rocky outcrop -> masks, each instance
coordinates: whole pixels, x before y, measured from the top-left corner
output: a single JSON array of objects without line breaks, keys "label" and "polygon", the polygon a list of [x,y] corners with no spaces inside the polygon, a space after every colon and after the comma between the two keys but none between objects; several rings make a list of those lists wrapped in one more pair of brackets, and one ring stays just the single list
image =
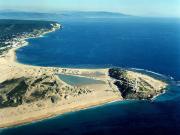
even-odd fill
[{"label": "rocky outcrop", "polygon": [[163,82],[155,79],[149,76],[143,74],[130,71],[118,68],[112,68],[114,69],[109,69],[109,76],[113,78],[115,80],[114,83],[118,88],[121,93],[122,97],[125,99],[147,99],[149,100],[158,95],[164,92],[164,91],[166,87],[166,83]]}]

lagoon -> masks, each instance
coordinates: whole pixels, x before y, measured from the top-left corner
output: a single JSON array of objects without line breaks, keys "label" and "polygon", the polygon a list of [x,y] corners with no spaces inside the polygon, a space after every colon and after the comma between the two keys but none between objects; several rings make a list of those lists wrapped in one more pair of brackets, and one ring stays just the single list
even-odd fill
[{"label": "lagoon", "polygon": [[103,82],[103,81],[90,78],[77,76],[69,75],[60,74],[59,77],[61,80],[70,85],[75,86],[92,85],[90,84],[103,84],[106,82]]}]

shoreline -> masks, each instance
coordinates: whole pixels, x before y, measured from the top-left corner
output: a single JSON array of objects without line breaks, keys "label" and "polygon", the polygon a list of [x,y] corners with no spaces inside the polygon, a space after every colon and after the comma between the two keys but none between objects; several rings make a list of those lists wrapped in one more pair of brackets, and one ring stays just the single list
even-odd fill
[{"label": "shoreline", "polygon": [[[0,113],[0,128],[2,129],[10,127],[15,127],[19,125],[22,125],[30,123],[34,121],[38,121],[57,116],[65,113],[77,111],[88,108],[106,104],[107,103],[115,101],[119,101],[123,99],[121,97],[118,93],[116,94],[115,94],[111,91],[110,94],[106,94],[104,90],[102,90],[102,94],[97,92],[88,95],[84,95],[81,97],[76,97],[83,101],[81,102],[77,102],[79,101],[75,98],[73,103],[70,99],[71,104],[67,102],[69,101],[64,101],[63,110],[61,105],[57,104],[58,105],[52,105],[48,102],[48,107],[39,111],[34,113],[29,111],[29,109],[27,109],[27,113],[19,114],[20,117],[8,117],[8,114],[15,113],[17,109],[18,111],[28,106],[28,104],[22,105],[19,107],[12,108],[12,107],[5,108],[0,110],[2,110]],[[21,63],[18,62],[16,58],[16,50],[30,44],[25,40],[30,38],[25,38],[20,40],[24,42],[25,43],[18,46],[13,47],[9,49],[7,53],[0,57],[0,66],[1,64],[0,70],[2,71],[4,70],[3,74],[7,73],[5,76],[1,75],[0,78],[0,82],[2,82],[9,79],[16,78],[23,76],[27,76],[30,77],[34,75],[38,76],[40,75],[34,72],[38,72],[32,70],[45,70],[49,75],[55,74],[58,72],[62,73],[63,69],[67,70],[65,74],[80,75],[83,73],[92,74],[90,73],[99,72],[104,73],[104,74],[103,78],[99,78],[105,80],[107,79],[107,75],[106,73],[107,69],[81,69],[50,67],[34,66]],[[55,112],[48,111],[55,107],[53,106],[56,106]],[[87,101],[85,100],[88,98],[92,98],[94,100]],[[40,38],[43,35],[51,32],[53,31],[51,31],[40,35]],[[42,110],[48,112],[46,113],[42,114]],[[77,74],[72,72],[81,72]],[[109,87],[106,83],[107,86],[104,87],[110,88]],[[54,70],[58,70],[55,73]],[[23,71],[27,71],[24,74]],[[35,108],[34,110],[38,108],[32,106]],[[32,38],[36,38],[34,37],[29,37]],[[26,115],[28,116],[24,116],[24,114]],[[3,116],[6,115],[7,113],[7,116]],[[32,72],[32,74],[29,73]]]},{"label": "shoreline", "polygon": [[[0,83],[6,80],[22,77],[27,77],[31,78],[35,76],[41,76],[44,74],[51,76],[56,76],[56,74],[63,74],[79,76],[87,77],[105,81],[107,84],[103,84],[96,88],[96,85],[92,86],[86,86],[89,90],[93,89],[92,93],[85,94],[75,97],[70,97],[70,99],[63,99],[55,104],[52,103],[48,100],[39,101],[28,104],[24,104],[17,107],[11,107],[0,109],[0,129],[2,129],[10,127],[14,127],[19,125],[23,125],[34,122],[44,120],[48,118],[56,117],[59,115],[70,112],[73,112],[93,107],[95,107],[109,103],[119,101],[124,101],[117,87],[113,84],[114,80],[108,76],[108,68],[92,69],[85,68],[87,69],[72,68],[50,67],[36,66],[20,63],[17,61],[16,54],[16,50],[29,44],[26,40],[30,38],[25,38],[20,40],[24,43],[18,46],[13,47],[5,54],[0,58],[0,70],[4,72],[0,74]],[[37,37],[29,37],[32,38],[36,38],[41,37],[46,34],[51,33],[57,29],[50,31],[48,31]],[[63,82],[60,78],[56,79],[61,82],[63,86],[73,87]],[[97,76],[93,75],[97,72],[102,74],[101,76]],[[37,107],[38,103],[42,103],[42,107]]]},{"label": "shoreline", "polygon": [[25,120],[14,122],[16,123],[8,123],[4,125],[0,125],[0,129],[5,129],[12,128],[20,126],[22,126],[34,123],[44,121],[42,120],[46,120],[60,116],[64,114],[69,113],[77,112],[83,110],[90,109],[96,107],[101,106],[112,103],[122,101],[124,100],[116,99],[110,99],[108,100],[103,101],[96,103],[94,103],[89,106],[89,105],[80,106],[73,108],[71,109],[73,110],[65,110],[53,113],[45,114],[40,117],[33,117]]}]

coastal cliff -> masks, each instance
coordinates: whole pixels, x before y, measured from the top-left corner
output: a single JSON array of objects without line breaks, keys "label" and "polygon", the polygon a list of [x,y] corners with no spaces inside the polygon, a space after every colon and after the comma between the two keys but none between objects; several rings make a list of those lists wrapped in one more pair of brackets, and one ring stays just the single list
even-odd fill
[{"label": "coastal cliff", "polygon": [[[28,32],[23,29],[24,32],[20,34],[16,31],[15,37],[11,32],[13,25],[8,26],[9,32],[11,36],[4,40],[4,38],[1,38],[3,56],[1,54],[0,61],[0,84],[0,127],[6,127],[13,126],[21,124],[29,123],[33,121],[40,120],[68,112],[74,111],[94,106],[103,104],[114,101],[120,101],[126,99],[151,99],[156,96],[164,92],[165,87],[166,88],[167,84],[161,81],[144,74],[139,73],[131,71],[114,68],[112,69],[75,69],[71,68],[49,67],[45,67],[26,65],[17,62],[15,53],[18,48],[24,45],[25,39],[33,37],[38,37],[49,32],[55,31],[60,28],[60,25],[55,22],[48,22],[48,28],[40,27],[31,29],[31,32]],[[80,77],[84,77],[97,80],[104,83],[94,83],[84,85],[72,86],[58,77],[59,74],[70,75]],[[4,46],[6,49],[5,54],[3,48]],[[21,25],[17,25],[17,27],[21,27]]]},{"label": "coastal cliff", "polygon": [[115,79],[114,83],[118,88],[121,93],[121,94],[124,99],[140,99],[138,100],[146,99],[150,100],[151,99],[158,95],[159,95],[165,92],[166,84],[165,82],[161,81],[146,75],[139,73],[118,68],[113,68],[109,70],[109,75],[114,79]]}]

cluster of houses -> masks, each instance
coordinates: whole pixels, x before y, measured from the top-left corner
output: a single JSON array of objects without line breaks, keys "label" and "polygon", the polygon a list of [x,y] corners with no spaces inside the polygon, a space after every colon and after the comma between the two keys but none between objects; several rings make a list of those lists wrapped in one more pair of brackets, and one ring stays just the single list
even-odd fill
[{"label": "cluster of houses", "polygon": [[55,31],[55,30],[60,28],[60,25],[56,23],[50,25],[53,27],[50,29],[38,29],[40,30],[35,29],[31,32],[27,32],[17,33],[7,34],[0,37],[0,53],[1,53],[6,50],[8,49],[6,48],[16,47],[24,45],[26,43],[25,39],[30,38],[34,38],[42,35],[43,34],[53,31]]}]

